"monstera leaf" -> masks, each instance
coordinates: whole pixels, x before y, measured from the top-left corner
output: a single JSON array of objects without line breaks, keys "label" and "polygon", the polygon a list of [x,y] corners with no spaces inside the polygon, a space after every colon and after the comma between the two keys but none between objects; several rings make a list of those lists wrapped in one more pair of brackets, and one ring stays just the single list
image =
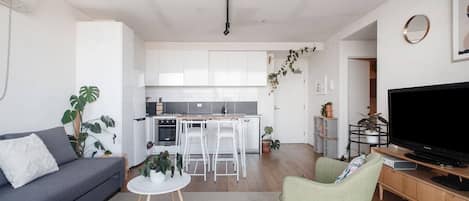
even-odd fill
[{"label": "monstera leaf", "polygon": [[98,88],[99,87],[93,86],[81,86],[79,93],[81,98],[82,96],[87,103],[91,103],[95,101],[99,98],[100,92]]},{"label": "monstera leaf", "polygon": [[100,119],[105,125],[105,126],[109,128],[110,127],[115,127],[115,121],[109,116],[107,116],[103,115],[103,117],[102,115]]},{"label": "monstera leaf", "polygon": [[79,97],[75,95],[72,95],[69,100],[72,107],[76,110],[81,112],[82,111],[83,111],[86,104],[87,103],[84,97],[81,96]]},{"label": "monstera leaf", "polygon": [[67,124],[75,120],[77,113],[77,111],[75,110],[70,110],[70,109],[65,111],[61,120],[61,121],[63,124]]},{"label": "monstera leaf", "polygon": [[83,127],[88,129],[94,133],[101,133],[102,131],[101,125],[98,123],[97,122],[93,123],[86,122],[82,124]]}]

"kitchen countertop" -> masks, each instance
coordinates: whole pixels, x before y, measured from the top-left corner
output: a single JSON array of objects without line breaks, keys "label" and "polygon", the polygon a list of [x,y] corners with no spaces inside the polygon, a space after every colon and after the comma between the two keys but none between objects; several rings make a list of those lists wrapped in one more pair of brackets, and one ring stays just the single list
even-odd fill
[{"label": "kitchen countertop", "polygon": [[237,119],[247,117],[260,117],[263,115],[257,114],[165,114],[161,115],[153,116],[149,116],[150,118],[161,119],[175,119],[182,120],[180,119],[193,120],[207,120],[228,119]]}]

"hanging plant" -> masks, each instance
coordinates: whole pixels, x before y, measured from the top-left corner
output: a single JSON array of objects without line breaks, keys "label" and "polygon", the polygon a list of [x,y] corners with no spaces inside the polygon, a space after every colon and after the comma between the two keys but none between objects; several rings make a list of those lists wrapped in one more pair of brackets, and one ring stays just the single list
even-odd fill
[{"label": "hanging plant", "polygon": [[271,90],[269,94],[273,93],[277,88],[279,84],[279,77],[283,76],[284,78],[288,73],[289,70],[293,73],[301,73],[301,69],[295,68],[294,64],[299,60],[300,56],[301,56],[309,52],[314,52],[316,51],[316,47],[312,47],[311,51],[309,47],[305,47],[297,50],[289,50],[289,54],[284,62],[278,71],[269,74],[268,76],[268,80],[271,87]]}]

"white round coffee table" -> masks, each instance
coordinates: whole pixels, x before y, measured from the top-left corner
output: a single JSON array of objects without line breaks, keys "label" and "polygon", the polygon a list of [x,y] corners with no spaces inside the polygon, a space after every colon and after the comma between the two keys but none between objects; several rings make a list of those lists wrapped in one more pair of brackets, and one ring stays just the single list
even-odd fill
[{"label": "white round coffee table", "polygon": [[191,176],[185,173],[181,176],[176,172],[173,178],[167,178],[167,180],[160,184],[156,184],[152,183],[148,177],[139,176],[133,179],[128,182],[127,187],[128,191],[138,195],[138,201],[141,201],[142,196],[147,196],[147,201],[150,201],[152,195],[157,195],[170,193],[173,201],[175,201],[175,196],[173,195],[177,192],[180,201],[183,201],[183,197],[180,190],[185,187],[189,184],[191,180]]}]

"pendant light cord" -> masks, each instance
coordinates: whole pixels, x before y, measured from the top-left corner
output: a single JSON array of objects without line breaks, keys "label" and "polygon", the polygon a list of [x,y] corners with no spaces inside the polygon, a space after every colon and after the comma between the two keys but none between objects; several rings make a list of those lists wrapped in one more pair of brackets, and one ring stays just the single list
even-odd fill
[{"label": "pendant light cord", "polygon": [[11,37],[12,29],[11,31],[12,25],[12,12],[13,0],[10,0],[8,22],[8,29],[7,48],[6,67],[6,74],[4,82],[4,87],[0,96],[0,101],[2,101],[6,96],[8,88],[9,78],[10,64],[11,46]]}]

